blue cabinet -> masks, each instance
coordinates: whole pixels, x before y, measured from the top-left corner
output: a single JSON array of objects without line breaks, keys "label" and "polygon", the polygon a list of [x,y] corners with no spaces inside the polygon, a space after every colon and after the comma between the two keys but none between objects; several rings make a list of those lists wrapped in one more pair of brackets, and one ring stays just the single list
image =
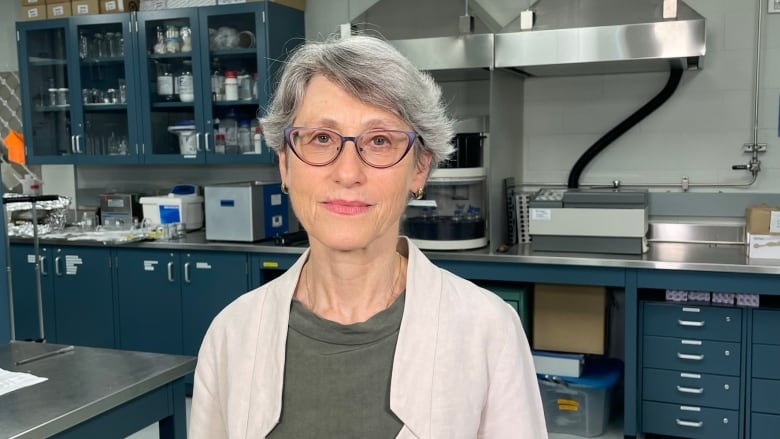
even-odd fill
[{"label": "blue cabinet", "polygon": [[[40,248],[41,266],[41,285],[45,336],[49,342],[111,348],[115,347],[114,308],[115,304],[110,249],[96,247],[58,246],[54,247],[44,246]],[[35,257],[32,245],[11,245],[11,262],[13,277],[14,311],[17,340],[33,340],[39,338],[38,321],[37,292],[35,276]]]},{"label": "blue cabinet", "polygon": [[250,286],[253,289],[258,287],[272,280],[280,275],[296,262],[301,254],[267,253],[261,253],[259,254],[252,254],[249,256],[251,265]]},{"label": "blue cabinet", "polygon": [[175,354],[182,354],[183,348],[182,321],[181,270],[180,258],[177,253],[165,250],[133,249],[120,249],[116,249],[116,267],[119,331],[119,348],[123,349]]},{"label": "blue cabinet", "polygon": [[[214,148],[214,127],[218,120],[233,111],[238,119],[253,120],[268,102],[276,72],[289,50],[304,40],[303,12],[271,2],[251,2],[216,7],[184,8],[134,13],[106,14],[17,23],[18,53],[22,87],[23,122],[28,160],[32,163],[91,163],[110,164],[133,163],[270,163],[276,158],[266,147],[259,154],[227,154]],[[226,100],[218,93],[212,95],[212,73],[230,70],[245,74],[251,87],[253,73],[257,73],[257,85],[249,98]],[[182,101],[179,94],[161,95],[158,91],[158,78],[167,75],[171,87],[176,87],[180,78],[192,78],[192,95]],[[189,35],[189,47],[182,51],[182,45],[163,52],[156,49],[159,34],[168,31]],[[214,43],[214,33],[225,27],[232,27],[234,45],[224,47]],[[181,150],[178,135],[168,129],[182,124],[193,127],[186,133],[193,150]],[[116,43],[102,45],[96,42],[109,41]]]},{"label": "blue cabinet", "polygon": [[204,336],[213,318],[227,305],[241,295],[247,292],[249,284],[248,256],[244,253],[210,252],[182,252],[180,256],[183,270],[181,279],[183,319],[183,354],[188,355],[197,355]]}]

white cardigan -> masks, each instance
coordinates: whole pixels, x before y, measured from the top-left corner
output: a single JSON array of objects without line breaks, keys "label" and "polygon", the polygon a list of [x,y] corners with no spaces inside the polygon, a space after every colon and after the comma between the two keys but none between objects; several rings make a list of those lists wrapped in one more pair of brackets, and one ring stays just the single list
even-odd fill
[{"label": "white cardigan", "polygon": [[[390,391],[390,408],[404,424],[397,438],[514,438],[545,439],[547,433],[534,367],[527,340],[516,312],[496,295],[435,266],[407,239],[409,249],[405,305],[395,354]],[[279,278],[242,296],[226,307],[213,321],[201,346],[196,370],[188,436],[194,439],[241,438],[263,438],[272,430],[280,418],[286,341],[290,304],[302,267],[308,256],[308,251]]]}]

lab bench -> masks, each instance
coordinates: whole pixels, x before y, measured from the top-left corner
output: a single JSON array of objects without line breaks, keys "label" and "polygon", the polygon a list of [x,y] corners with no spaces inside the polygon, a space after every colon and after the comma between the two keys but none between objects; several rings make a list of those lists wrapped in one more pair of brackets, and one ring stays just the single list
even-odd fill
[{"label": "lab bench", "polygon": [[[542,283],[604,286],[624,296],[624,432],[627,437],[647,433],[686,435],[690,437],[761,438],[775,431],[780,414],[768,404],[767,389],[779,388],[780,377],[771,370],[780,370],[780,330],[780,323],[780,292],[780,261],[751,261],[745,256],[745,246],[673,243],[654,243],[644,255],[621,255],[533,252],[526,246],[513,247],[503,254],[486,249],[459,252],[429,251],[425,253],[434,263],[467,279],[527,285]],[[212,317],[235,297],[270,280],[292,265],[305,248],[268,245],[261,243],[206,242],[204,232],[192,232],[182,240],[141,242],[111,246],[85,242],[43,241],[41,246],[48,258],[42,263],[59,263],[45,270],[44,293],[44,309],[48,338],[57,343],[108,345],[113,339],[113,347],[175,354],[194,355]],[[711,304],[691,304],[699,314],[708,329],[727,314],[735,330],[710,331],[699,337],[675,331],[680,305],[662,302],[664,289],[761,294],[762,308],[724,307]],[[17,328],[17,338],[34,337],[35,314],[31,314],[33,248],[28,240],[11,238],[11,260]],[[670,395],[651,391],[646,382],[681,374],[699,374],[708,387],[729,385],[728,396],[710,395],[692,409],[710,417],[681,418],[669,408],[679,407],[679,391],[673,388]],[[712,368],[674,362],[680,340],[700,342],[714,353],[704,353]],[[686,377],[679,388],[699,390]],[[720,425],[714,437],[709,433],[715,422]],[[75,329],[80,325],[91,328],[81,333]],[[651,312],[654,324],[644,324]],[[668,324],[667,331],[656,326]]]}]

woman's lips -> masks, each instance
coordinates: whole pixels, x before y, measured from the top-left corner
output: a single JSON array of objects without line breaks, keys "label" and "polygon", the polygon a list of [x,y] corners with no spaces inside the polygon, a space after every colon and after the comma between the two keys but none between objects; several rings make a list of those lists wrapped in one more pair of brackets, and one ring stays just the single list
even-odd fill
[{"label": "woman's lips", "polygon": [[356,201],[336,200],[331,200],[323,203],[324,207],[331,212],[343,215],[359,215],[368,211],[371,206],[363,202]]}]

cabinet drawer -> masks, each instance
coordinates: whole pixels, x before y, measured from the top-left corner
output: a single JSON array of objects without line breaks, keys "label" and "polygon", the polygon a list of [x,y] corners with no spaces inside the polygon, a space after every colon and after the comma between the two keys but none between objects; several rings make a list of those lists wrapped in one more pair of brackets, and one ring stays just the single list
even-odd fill
[{"label": "cabinet drawer", "polygon": [[652,368],[669,369],[690,372],[702,372],[726,375],[740,375],[740,343],[682,339],[666,337],[644,336],[643,366]]},{"label": "cabinet drawer", "polygon": [[753,413],[751,417],[750,438],[753,439],[776,439],[780,430],[780,416],[762,414],[758,413]]},{"label": "cabinet drawer", "polygon": [[757,344],[752,345],[752,376],[760,378],[780,379],[780,346]]},{"label": "cabinet drawer", "polygon": [[642,404],[643,424],[642,432],[685,437],[685,438],[724,439],[737,439],[739,435],[739,420],[738,411],[711,408],[644,401]]},{"label": "cabinet drawer", "polygon": [[780,311],[776,310],[753,310],[753,342],[758,343],[780,345]]},{"label": "cabinet drawer", "polygon": [[776,414],[780,414],[780,404],[777,403],[780,398],[780,381],[773,380],[757,379],[753,378],[751,385],[751,410],[758,412]]},{"label": "cabinet drawer", "polygon": [[741,341],[741,333],[742,310],[737,308],[649,302],[645,302],[643,306],[644,318],[643,330],[645,335],[653,335],[726,341]]},{"label": "cabinet drawer", "polygon": [[689,405],[703,406],[727,409],[739,409],[740,396],[740,378],[736,376],[730,376],[684,372],[646,368],[643,371],[643,395],[641,399]]}]

